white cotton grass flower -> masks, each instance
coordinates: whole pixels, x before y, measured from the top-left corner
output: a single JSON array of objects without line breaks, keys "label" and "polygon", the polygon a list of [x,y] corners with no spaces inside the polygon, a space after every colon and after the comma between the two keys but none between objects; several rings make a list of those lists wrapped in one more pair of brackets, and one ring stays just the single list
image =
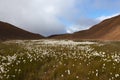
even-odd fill
[{"label": "white cotton grass flower", "polygon": [[76,76],[77,80],[79,77],[80,76]]},{"label": "white cotton grass flower", "polygon": [[63,73],[61,76],[62,77],[64,77]]},{"label": "white cotton grass flower", "polygon": [[120,74],[115,74],[115,76],[116,78],[120,76]]},{"label": "white cotton grass flower", "polygon": [[[61,66],[65,67],[69,65],[63,60],[67,60],[72,59],[74,61],[69,68],[65,70],[65,73],[69,75],[72,75],[70,67],[74,68],[75,67],[84,65],[84,61],[86,63],[87,67],[91,66],[92,62],[91,60],[92,60],[97,57],[98,59],[100,56],[100,61],[104,61],[104,63],[100,65],[103,67],[101,68],[103,73],[104,72],[105,72],[107,68],[107,66],[106,62],[114,62],[111,64],[115,70],[116,67],[117,69],[116,65],[119,64],[120,60],[120,55],[116,52],[108,55],[106,51],[99,51],[94,49],[93,45],[100,47],[100,43],[87,41],[81,42],[76,42],[72,40],[22,40],[14,41],[18,44],[23,45],[23,46],[26,51],[27,52],[20,53],[18,54],[14,53],[14,55],[10,56],[12,55],[5,56],[0,56],[0,58],[2,57],[2,61],[3,61],[7,60],[8,62],[0,64],[0,74],[6,74],[5,75],[6,76],[2,76],[0,75],[0,78],[7,77],[5,78],[10,78],[8,77],[12,75],[7,75],[8,72],[10,71],[8,67],[7,69],[6,66],[13,66],[11,67],[17,66],[24,62],[24,64],[29,63],[27,62],[32,63],[36,61],[41,61],[41,63],[45,59],[49,57],[51,58],[54,57],[55,61],[59,64],[54,64],[52,65],[54,69],[53,71],[54,73],[55,69],[59,68],[59,66]],[[87,75],[95,74],[94,75],[95,77],[99,77],[101,74],[98,73],[101,72],[102,71],[98,69],[96,67],[95,70],[90,70]],[[116,74],[113,72],[108,72],[109,75],[114,77],[110,77],[109,80],[112,80],[117,78],[120,77],[120,74]],[[22,70],[21,68],[19,69],[15,69],[15,71],[19,73],[23,71]],[[64,78],[65,76],[66,75],[62,74],[59,76]],[[78,76],[73,76],[77,79],[81,77],[80,76],[76,75]],[[52,66],[48,64],[47,67],[48,67]],[[14,62],[15,62],[15,65],[11,64]],[[76,65],[76,62],[78,62],[78,65]],[[17,76],[14,74],[12,74],[16,76],[11,76],[13,77]],[[90,79],[88,76],[87,79]],[[14,43],[13,41],[12,43]],[[19,56],[19,60],[18,58]],[[78,61],[79,59],[79,63]]]},{"label": "white cotton grass flower", "polygon": [[67,71],[69,76],[71,73],[69,69]]}]

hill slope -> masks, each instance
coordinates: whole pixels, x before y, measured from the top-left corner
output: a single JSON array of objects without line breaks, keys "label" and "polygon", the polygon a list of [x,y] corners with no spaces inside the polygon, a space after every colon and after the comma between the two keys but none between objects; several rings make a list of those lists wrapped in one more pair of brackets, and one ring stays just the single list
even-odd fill
[{"label": "hill slope", "polygon": [[90,29],[77,32],[76,32],[72,34],[64,34],[55,36],[54,34],[54,36],[50,36],[49,38],[64,39],[62,38],[67,39],[93,39],[108,40],[120,40],[120,15],[118,16],[116,16],[109,19],[107,19],[96,25],[95,25],[92,27]]},{"label": "hill slope", "polygon": [[39,34],[35,34],[24,30],[16,27],[10,24],[4,22],[0,22],[0,40],[5,40],[18,39],[39,39],[44,37],[40,35]]}]

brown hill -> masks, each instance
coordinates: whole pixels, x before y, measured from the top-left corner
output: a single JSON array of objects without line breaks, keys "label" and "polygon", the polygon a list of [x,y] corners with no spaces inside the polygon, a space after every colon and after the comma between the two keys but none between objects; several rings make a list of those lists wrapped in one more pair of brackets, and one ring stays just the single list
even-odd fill
[{"label": "brown hill", "polygon": [[109,19],[107,19],[98,24],[97,24],[90,28],[90,29],[77,32],[76,32],[72,34],[65,34],[59,35],[55,36],[57,35],[49,36],[49,38],[62,39],[91,39],[106,40],[120,40],[120,14],[119,16],[113,17]]},{"label": "brown hill", "polygon": [[18,39],[40,39],[44,37],[42,36],[41,35],[32,33],[19,28],[12,25],[4,22],[0,22],[0,40],[5,40]]}]

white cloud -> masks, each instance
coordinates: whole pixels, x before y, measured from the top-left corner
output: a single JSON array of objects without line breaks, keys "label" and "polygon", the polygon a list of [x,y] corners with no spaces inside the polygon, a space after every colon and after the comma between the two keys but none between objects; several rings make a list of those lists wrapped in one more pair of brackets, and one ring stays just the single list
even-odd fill
[{"label": "white cloud", "polygon": [[[86,18],[86,17],[82,18],[79,19],[76,24],[73,25],[66,28],[66,31],[67,33],[73,33],[77,31],[84,30],[89,28],[92,27],[94,25],[106,19],[111,18],[111,17],[118,16],[120,13],[116,13],[111,15],[108,15],[108,16],[101,16],[95,19]],[[77,24],[77,25],[76,25]]]},{"label": "white cloud", "polygon": [[[106,14],[109,12],[116,12],[120,10],[120,1],[100,0],[91,0],[93,1],[87,0],[0,0],[0,20],[3,21],[11,23],[19,27],[33,32],[42,34],[47,36],[48,35],[55,34],[59,34],[67,32],[72,33],[76,31],[85,29],[90,27],[107,18],[109,18],[119,14],[117,14],[110,16],[104,16],[104,13]],[[66,28],[66,24],[71,25],[68,23],[63,22],[65,21],[60,21],[60,19],[61,17],[68,21],[68,22],[72,22],[73,25],[70,26]],[[92,14],[96,14],[103,15],[95,19],[93,18],[91,19],[91,18],[90,14],[93,17],[96,17]],[[99,12],[96,11],[101,11]],[[104,10],[105,12],[103,12]]]},{"label": "white cloud", "polygon": [[101,16],[95,19],[101,21],[102,21],[106,19],[111,18],[115,16],[118,16],[120,13],[116,13],[108,16]]},{"label": "white cloud", "polygon": [[87,29],[100,22],[100,21],[95,19],[84,17],[85,18],[82,17],[76,21],[77,22],[72,25],[67,27],[66,30],[67,33],[74,33],[74,32]]},{"label": "white cloud", "polygon": [[21,28],[37,33],[44,34],[42,35],[47,35],[63,33],[65,32],[65,27],[60,21],[58,18],[59,17],[70,18],[74,17],[70,15],[75,15],[75,11],[77,11],[75,7],[76,1],[78,0],[0,0],[0,20],[3,21],[8,22],[20,27]]},{"label": "white cloud", "polygon": [[79,25],[75,25],[71,26],[67,28],[66,29],[67,34],[68,33],[72,33],[80,30],[78,26]]},{"label": "white cloud", "polygon": [[73,25],[66,28],[66,30],[67,33],[73,33],[81,30],[88,29],[83,26],[77,25]]}]

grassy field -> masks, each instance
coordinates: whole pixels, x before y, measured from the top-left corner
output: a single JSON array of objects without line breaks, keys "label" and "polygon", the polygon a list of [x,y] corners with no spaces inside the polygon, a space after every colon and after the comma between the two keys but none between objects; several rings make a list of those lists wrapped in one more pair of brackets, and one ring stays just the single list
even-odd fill
[{"label": "grassy field", "polygon": [[17,41],[12,41],[0,42],[0,80],[120,80],[120,42],[112,42],[108,41],[104,42],[95,41],[89,42],[91,41],[77,41],[77,42],[69,40],[15,40]]}]

